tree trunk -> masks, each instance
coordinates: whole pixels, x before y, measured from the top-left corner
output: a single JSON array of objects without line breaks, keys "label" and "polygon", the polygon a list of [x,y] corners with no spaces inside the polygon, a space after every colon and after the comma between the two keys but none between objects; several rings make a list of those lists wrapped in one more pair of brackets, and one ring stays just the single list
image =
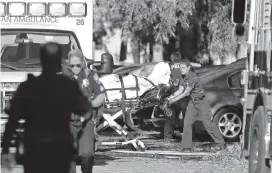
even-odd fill
[{"label": "tree trunk", "polygon": [[153,40],[149,42],[149,62],[153,62],[154,60],[153,56],[154,54],[154,50],[153,52],[154,48],[154,44]]},{"label": "tree trunk", "polygon": [[128,34],[130,35],[127,41],[127,57],[126,62],[133,63],[140,63],[140,55],[139,40],[136,38],[135,38],[134,34]]},{"label": "tree trunk", "polygon": [[122,41],[121,33],[122,33],[120,29],[118,29],[110,30],[108,27],[107,30],[107,37],[106,35],[103,39],[103,44],[104,50],[102,51],[110,53],[113,57],[114,59],[114,63],[115,63],[119,62],[120,58],[121,47]]},{"label": "tree trunk", "polygon": [[127,57],[127,47],[126,43],[122,42],[121,46],[120,55],[120,61],[125,61]]}]

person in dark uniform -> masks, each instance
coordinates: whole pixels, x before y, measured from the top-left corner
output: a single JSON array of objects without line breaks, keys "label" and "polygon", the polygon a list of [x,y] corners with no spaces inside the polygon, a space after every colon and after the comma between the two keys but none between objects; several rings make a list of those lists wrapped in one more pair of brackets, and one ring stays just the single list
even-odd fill
[{"label": "person in dark uniform", "polygon": [[13,97],[8,108],[6,108],[6,112],[9,116],[3,138],[2,163],[4,167],[9,165],[9,162],[12,157],[9,153],[12,138],[15,131],[18,120],[25,119],[24,137],[23,141],[24,145],[24,157],[23,164],[25,173],[68,173],[73,154],[73,148],[72,137],[69,126],[70,119],[72,113],[79,115],[83,115],[91,111],[91,105],[89,105],[87,98],[83,95],[78,85],[77,81],[58,73],[61,71],[61,58],[62,50],[60,45],[52,42],[46,44],[41,48],[40,53],[41,63],[43,70],[40,76],[29,75],[27,80],[21,83]]},{"label": "person in dark uniform", "polygon": [[[179,79],[181,75],[180,66],[180,62],[182,58],[180,53],[176,52],[175,52],[170,55],[171,62],[169,62],[169,65],[171,73],[170,76],[171,76],[170,83],[170,92],[173,93],[177,90],[178,86],[178,83],[175,81],[179,80]],[[174,104],[173,104],[168,107],[172,113],[171,116],[167,116],[167,118],[164,127],[164,140],[167,141],[171,140],[171,139],[175,138],[174,133],[174,129],[176,122],[177,118],[177,114],[180,109],[181,108],[176,108],[180,106],[179,105],[177,106],[178,103]]]},{"label": "person in dark uniform", "polygon": [[[101,87],[98,82],[98,79],[95,80],[94,76],[95,76],[94,72],[84,69],[84,57],[83,53],[79,50],[72,50],[68,55],[68,62],[71,70],[66,71],[65,74],[72,77],[76,79],[84,95],[88,97],[89,103],[93,109],[97,109],[99,107],[103,104],[105,100],[105,96]],[[73,115],[71,125],[71,129],[74,137],[74,141],[77,142],[77,146],[78,154],[80,158],[81,166],[82,173],[91,173],[93,168],[95,152],[94,148],[95,140],[95,124],[93,120],[93,115],[94,117],[95,112],[91,112],[93,113],[88,115],[90,116],[85,117],[85,124],[81,122],[80,117],[76,115]],[[76,166],[75,162],[72,162],[71,169],[70,173],[76,173]]]},{"label": "person in dark uniform", "polygon": [[200,82],[200,80],[196,73],[190,71],[191,66],[190,61],[186,60],[181,60],[180,65],[180,69],[182,74],[179,81],[180,85],[178,90],[171,96],[168,99],[169,104],[175,103],[177,101],[187,96],[190,96],[190,100],[188,104],[185,116],[184,122],[182,142],[182,147],[184,151],[192,151],[192,124],[197,120],[195,119],[201,120],[208,133],[213,139],[217,145],[214,149],[222,149],[224,145],[224,140],[219,130],[213,122],[212,124],[211,118],[212,116],[211,109],[205,97],[205,93],[203,88]]}]

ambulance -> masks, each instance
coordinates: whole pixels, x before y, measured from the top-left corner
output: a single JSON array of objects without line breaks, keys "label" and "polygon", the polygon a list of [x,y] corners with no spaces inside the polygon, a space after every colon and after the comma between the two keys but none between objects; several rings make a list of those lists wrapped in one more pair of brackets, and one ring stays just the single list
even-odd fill
[{"label": "ambulance", "polygon": [[18,0],[2,0],[0,5],[1,35],[1,71],[0,75],[1,89],[1,134],[3,133],[7,117],[4,113],[4,109],[8,104],[14,92],[20,83],[26,80],[27,74],[31,73],[38,76],[41,72],[41,67],[39,61],[39,48],[47,42],[51,41],[58,42],[63,47],[63,58],[65,59],[69,51],[75,49],[81,49],[87,59],[92,59],[93,55],[93,5],[91,0],[75,0],[71,1],[63,0],[51,0],[47,1],[35,0],[22,1]]}]

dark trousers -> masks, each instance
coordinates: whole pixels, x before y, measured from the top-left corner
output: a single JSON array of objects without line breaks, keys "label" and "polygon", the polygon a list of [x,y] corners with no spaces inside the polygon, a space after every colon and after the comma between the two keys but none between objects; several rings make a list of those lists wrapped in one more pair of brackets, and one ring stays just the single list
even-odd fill
[{"label": "dark trousers", "polygon": [[207,102],[205,98],[202,100],[196,101],[194,102],[190,101],[187,107],[187,108],[184,121],[183,131],[182,144],[182,148],[187,148],[191,149],[192,147],[192,124],[197,120],[195,119],[202,121],[202,122],[208,133],[213,139],[215,143],[222,145],[224,144],[224,140],[219,130],[216,126],[211,120],[212,115],[210,107]]},{"label": "dark trousers", "polygon": [[[79,159],[80,157],[81,169],[82,173],[92,173],[94,161],[95,151],[94,152],[95,136],[95,125],[93,121],[89,121],[83,129],[77,127],[73,125],[71,125],[71,130],[74,138],[75,139],[73,140],[77,142],[73,145],[76,147],[78,153]],[[76,164],[74,160],[71,164],[70,173],[76,173]]]},{"label": "dark trousers", "polygon": [[69,173],[70,164],[72,159],[72,145],[69,145],[72,141],[64,143],[54,143],[48,142],[30,145],[26,146],[24,158],[23,162],[24,168],[24,173]]},{"label": "dark trousers", "polygon": [[167,117],[165,122],[164,129],[164,139],[172,138],[174,133],[175,125],[176,127],[176,122],[178,118],[177,119],[177,115],[179,112],[174,109],[172,108],[174,107],[171,107],[172,113],[173,114],[169,117]]},{"label": "dark trousers", "polygon": [[178,101],[170,106],[171,109],[173,113],[172,116],[166,118],[164,129],[164,138],[172,138],[174,133],[175,126],[176,126],[178,120],[178,124],[180,128],[183,126],[183,119],[185,112],[187,106],[189,101],[189,97],[185,97],[184,99]]}]

